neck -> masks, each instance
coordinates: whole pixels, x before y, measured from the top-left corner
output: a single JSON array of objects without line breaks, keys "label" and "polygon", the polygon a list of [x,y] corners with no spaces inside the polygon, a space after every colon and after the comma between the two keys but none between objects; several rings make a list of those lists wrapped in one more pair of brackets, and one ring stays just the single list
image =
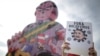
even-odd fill
[{"label": "neck", "polygon": [[40,24],[51,21],[52,20],[46,19],[48,20],[36,20],[36,23]]}]

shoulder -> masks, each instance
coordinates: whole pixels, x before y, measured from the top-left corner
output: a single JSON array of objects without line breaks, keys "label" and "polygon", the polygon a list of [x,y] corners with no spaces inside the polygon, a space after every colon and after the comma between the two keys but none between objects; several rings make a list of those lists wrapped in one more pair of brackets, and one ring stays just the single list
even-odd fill
[{"label": "shoulder", "polygon": [[23,32],[28,31],[28,30],[33,28],[36,27],[36,23],[31,23],[27,25],[23,30]]},{"label": "shoulder", "polygon": [[31,23],[29,24],[24,28],[29,28],[35,26],[37,24],[35,23]]},{"label": "shoulder", "polygon": [[59,29],[59,26],[62,30],[64,28],[63,25],[58,22],[56,22],[56,23]]},{"label": "shoulder", "polygon": [[31,23],[25,26],[27,27],[24,28],[33,28],[38,24],[34,23]]}]

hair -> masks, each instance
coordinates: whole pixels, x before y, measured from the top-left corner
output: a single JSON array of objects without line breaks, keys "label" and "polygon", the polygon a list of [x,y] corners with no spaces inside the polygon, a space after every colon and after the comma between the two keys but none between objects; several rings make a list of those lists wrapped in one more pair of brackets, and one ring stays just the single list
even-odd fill
[{"label": "hair", "polygon": [[[53,1],[44,1],[46,2],[42,2],[39,6],[48,2],[53,4],[54,10],[52,12],[53,15],[50,16],[50,20],[52,20],[52,21],[56,19],[58,16],[58,9],[56,5]],[[52,16],[55,16],[53,19]],[[38,8],[38,7],[37,6],[37,8]],[[36,13],[35,14],[36,16]]]},{"label": "hair", "polygon": [[37,55],[38,56],[54,56],[49,52],[42,52]]}]

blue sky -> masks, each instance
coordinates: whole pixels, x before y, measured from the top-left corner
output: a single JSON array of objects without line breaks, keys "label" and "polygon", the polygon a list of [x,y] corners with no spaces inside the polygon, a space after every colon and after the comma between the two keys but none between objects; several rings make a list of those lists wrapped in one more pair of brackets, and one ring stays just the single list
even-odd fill
[{"label": "blue sky", "polygon": [[[6,46],[7,39],[10,39],[12,35],[15,35],[13,34],[19,31],[22,31],[25,26],[33,22],[35,22],[35,15],[34,17],[35,8],[42,2],[46,0],[0,0],[0,56],[2,53],[2,56],[5,56],[5,54],[7,51],[7,44]],[[59,15],[57,20],[56,21],[60,22],[65,28],[66,26],[66,21],[79,21],[92,22],[93,26],[93,40],[95,44],[95,47],[98,53],[98,56],[100,56],[100,43],[99,45],[100,37],[100,33],[99,35],[100,31],[99,29],[100,27],[100,22],[99,24],[100,18],[100,0],[51,0],[53,1],[57,4],[59,11]]]}]

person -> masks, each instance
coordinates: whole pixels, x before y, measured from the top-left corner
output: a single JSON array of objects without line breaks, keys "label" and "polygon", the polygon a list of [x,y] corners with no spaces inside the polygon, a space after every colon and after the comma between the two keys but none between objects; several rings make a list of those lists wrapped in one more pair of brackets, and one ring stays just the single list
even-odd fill
[{"label": "person", "polygon": [[45,52],[41,52],[36,55],[37,56],[54,56],[50,53],[52,52],[47,51]]},{"label": "person", "polygon": [[[39,53],[42,53],[43,55],[42,51],[46,52],[47,51],[48,51],[52,54],[50,55],[57,56],[61,56],[61,55],[63,56],[65,55],[66,56],[63,51],[65,48],[61,47],[62,43],[63,44],[65,34],[65,30],[63,26],[57,22],[54,21],[57,19],[58,13],[58,9],[55,3],[51,1],[46,1],[42,3],[36,8],[35,14],[36,18],[36,22],[34,23],[32,23],[26,26],[23,30],[24,31],[21,31],[17,33],[16,32],[14,36],[12,36],[12,39],[8,39],[7,43],[8,45],[8,51],[7,55],[10,56],[15,56],[17,50],[18,52],[18,50],[22,52],[22,53],[26,53],[30,55],[31,56],[35,56]],[[70,49],[69,47],[65,47],[68,49]],[[64,45],[67,46],[69,45]],[[61,54],[64,54],[64,55],[63,55]]]},{"label": "person", "polygon": [[[70,46],[70,44],[64,41],[62,45],[62,56],[81,56],[77,54],[67,53],[64,51],[66,50],[70,50],[69,44]],[[97,56],[97,53],[94,47],[94,43],[93,42],[93,46],[89,48],[89,53],[88,51],[89,56]]]},{"label": "person", "polygon": [[[24,28],[22,32],[16,33],[13,37],[12,35],[12,39],[9,39],[7,43],[8,43],[8,53],[13,54],[11,53],[15,52],[16,55],[16,52],[15,51],[20,50],[24,52],[26,52],[30,54],[31,56],[35,56],[36,54],[41,52],[43,51],[47,51],[52,52],[50,53],[54,56],[61,56],[61,51],[57,51],[58,49],[61,50],[61,46],[63,42],[64,39],[63,32],[64,27],[60,24],[57,22],[54,21],[57,19],[58,13],[58,9],[55,3],[51,1],[46,1],[42,3],[36,8],[35,14],[36,18],[36,22],[34,23],[32,23],[28,25]],[[41,47],[42,45],[43,49],[41,49]],[[59,34],[60,32],[60,37]],[[57,48],[56,46],[57,44]],[[58,37],[59,36],[59,39]]]}]

